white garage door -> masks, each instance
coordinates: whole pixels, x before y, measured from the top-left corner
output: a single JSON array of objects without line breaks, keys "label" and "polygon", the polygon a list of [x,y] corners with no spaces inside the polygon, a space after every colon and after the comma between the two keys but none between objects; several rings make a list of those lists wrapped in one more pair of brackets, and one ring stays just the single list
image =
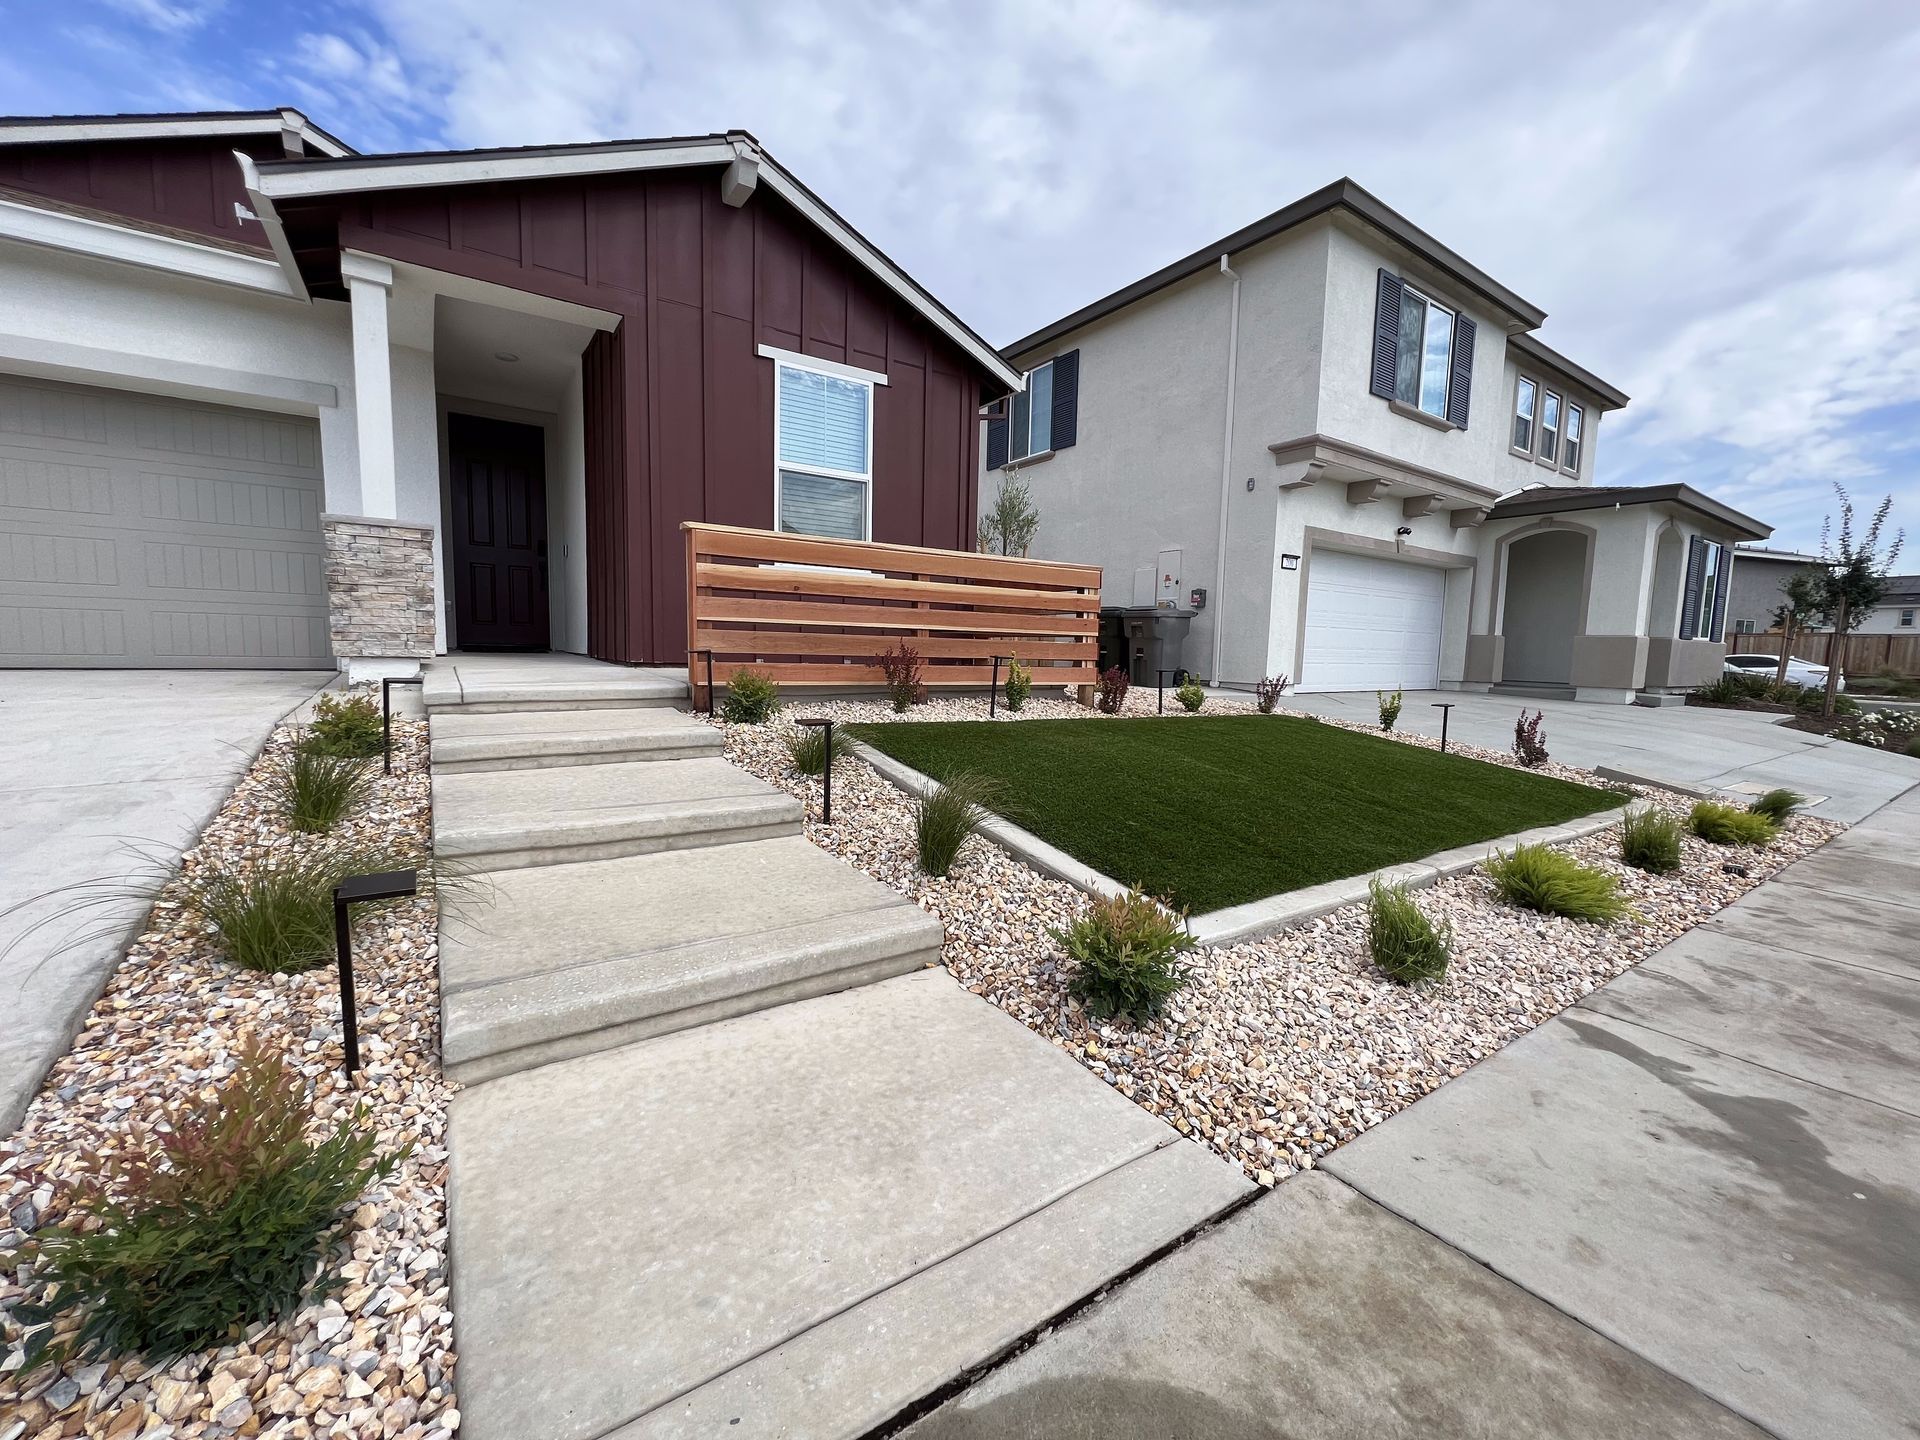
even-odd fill
[{"label": "white garage door", "polygon": [[1444,603],[1444,570],[1401,561],[1321,550],[1310,557],[1303,670],[1298,688],[1324,691],[1433,689],[1436,685]]},{"label": "white garage door", "polygon": [[323,497],[317,425],[312,420],[0,375],[0,667],[330,668],[320,522]]}]

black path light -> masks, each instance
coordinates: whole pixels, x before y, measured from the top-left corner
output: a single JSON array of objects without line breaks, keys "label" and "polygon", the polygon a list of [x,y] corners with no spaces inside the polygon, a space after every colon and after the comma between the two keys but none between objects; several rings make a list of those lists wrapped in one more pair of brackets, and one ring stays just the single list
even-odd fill
[{"label": "black path light", "polygon": [[391,774],[391,688],[396,685],[424,686],[424,677],[389,677],[382,678],[383,760],[383,773]]},{"label": "black path light", "polygon": [[994,655],[992,659],[993,665],[993,677],[990,692],[990,718],[994,718],[997,713],[997,700],[999,692],[999,674],[1000,666],[1003,661],[1011,661],[1013,657],[1009,656]]},{"label": "black path light", "polygon": [[352,964],[349,907],[354,904],[380,901],[415,895],[418,889],[416,870],[403,870],[347,877],[332,889],[337,960],[344,1036],[344,1073],[350,1078],[360,1067],[354,982]]},{"label": "black path light", "polygon": [[823,795],[822,824],[831,824],[833,741],[834,718],[828,717],[809,717],[797,719],[796,724],[808,728],[824,728],[824,742],[825,750],[823,774]]},{"label": "black path light", "polygon": [[1165,677],[1169,674],[1178,674],[1178,667],[1159,668],[1156,673],[1157,683],[1157,714],[1164,715],[1164,689]]},{"label": "black path light", "polygon": [[705,713],[710,716],[715,713],[714,706],[713,652],[709,649],[689,649],[689,658],[704,657],[706,673],[706,704]]},{"label": "black path light", "polygon": [[1442,710],[1442,729],[1440,749],[1442,753],[1446,753],[1448,746],[1448,724],[1450,717],[1450,712],[1456,702],[1433,702],[1433,708],[1438,708]]}]

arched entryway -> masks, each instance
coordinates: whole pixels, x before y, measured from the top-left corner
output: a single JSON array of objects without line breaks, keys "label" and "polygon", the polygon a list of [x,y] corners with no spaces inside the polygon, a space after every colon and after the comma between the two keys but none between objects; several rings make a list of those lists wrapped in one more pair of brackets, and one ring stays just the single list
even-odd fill
[{"label": "arched entryway", "polygon": [[1652,585],[1649,594],[1648,635],[1657,638],[1671,638],[1677,636],[1682,596],[1682,573],[1684,544],[1679,529],[1669,520],[1658,537]]},{"label": "arched entryway", "polygon": [[1502,680],[1509,684],[1567,685],[1571,683],[1573,640],[1582,631],[1590,534],[1583,529],[1558,527],[1518,537],[1506,545],[1503,563],[1502,633],[1505,638]]}]

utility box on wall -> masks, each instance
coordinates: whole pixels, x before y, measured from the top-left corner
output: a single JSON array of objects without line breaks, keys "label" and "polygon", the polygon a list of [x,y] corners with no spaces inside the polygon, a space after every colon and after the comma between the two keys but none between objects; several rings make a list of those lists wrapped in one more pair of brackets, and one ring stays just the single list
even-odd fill
[{"label": "utility box on wall", "polygon": [[1157,567],[1157,588],[1153,603],[1160,609],[1182,609],[1184,597],[1181,585],[1181,572],[1184,552],[1180,549],[1168,549],[1159,552]]}]

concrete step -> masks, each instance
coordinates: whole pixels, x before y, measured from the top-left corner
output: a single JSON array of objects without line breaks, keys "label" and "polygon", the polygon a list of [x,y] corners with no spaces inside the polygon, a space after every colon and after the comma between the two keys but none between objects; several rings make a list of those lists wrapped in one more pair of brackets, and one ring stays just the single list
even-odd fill
[{"label": "concrete step", "polygon": [[422,700],[430,715],[456,709],[469,713],[495,713],[555,709],[686,707],[689,697],[684,670],[634,668],[569,654],[482,655],[451,654],[431,661],[424,674]]},{"label": "concrete step", "polygon": [[791,836],[715,848],[682,850],[504,872],[494,877],[492,903],[443,914],[439,946],[443,1010],[443,1064],[452,1079],[471,1084],[537,1065],[903,974],[939,961],[942,932],[938,919],[801,837]]},{"label": "concrete step", "polygon": [[695,758],[458,774],[435,773],[433,780],[434,848],[437,856],[483,871],[568,863],[798,834],[804,813],[800,802],[720,758]]},{"label": "concrete step", "polygon": [[464,1438],[502,1440],[711,1436],[827,1440],[864,1435],[1251,1192],[1244,1177],[939,970],[929,970],[518,1073],[462,1091],[452,1102],[449,1198]]},{"label": "concrete step", "polygon": [[725,748],[720,731],[679,711],[663,707],[475,713],[462,706],[438,711],[431,719],[431,763],[436,772],[449,774],[718,756]]},{"label": "concrete step", "polygon": [[1576,698],[1575,687],[1568,685],[1513,683],[1500,683],[1492,686],[1490,694],[1535,699],[1550,699],[1571,701]]}]

